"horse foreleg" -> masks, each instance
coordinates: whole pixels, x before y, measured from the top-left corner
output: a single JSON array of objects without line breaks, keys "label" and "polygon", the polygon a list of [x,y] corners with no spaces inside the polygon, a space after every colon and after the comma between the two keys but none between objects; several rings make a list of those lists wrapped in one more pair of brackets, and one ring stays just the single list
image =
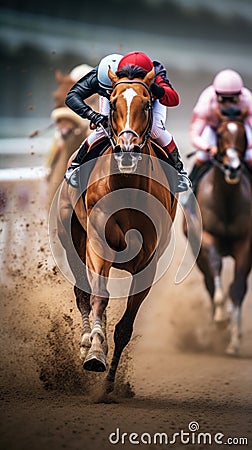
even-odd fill
[{"label": "horse foreleg", "polygon": [[82,359],[86,359],[85,358],[89,349],[91,345],[90,337],[91,333],[90,318],[89,319],[91,309],[90,304],[90,294],[84,292],[76,286],[75,285],[74,290],[76,298],[77,306],[81,314],[82,320],[82,332],[81,345],[80,350]]},{"label": "horse foreleg", "polygon": [[84,369],[92,371],[102,372],[106,370],[106,357],[107,349],[105,328],[106,324],[106,317],[104,317],[109,298],[109,293],[107,289],[107,285],[110,267],[111,267],[111,262],[105,261],[102,257],[97,255],[94,251],[90,241],[87,242],[87,262],[89,270],[89,280],[91,288],[90,302],[93,318],[93,324],[90,336],[91,345],[83,365]]},{"label": "horse foreleg", "polygon": [[[104,311],[99,314],[93,312],[94,318],[93,322],[93,326],[90,335],[90,341],[91,343],[90,348],[86,356],[83,366],[85,370],[100,372],[106,371],[106,355],[107,351],[106,336],[103,331],[104,327],[104,323],[103,314],[105,314],[105,308],[108,302],[108,298],[100,298],[100,301],[96,301],[104,305]],[[98,317],[101,315],[103,317]]]},{"label": "horse foreleg", "polygon": [[239,352],[240,348],[241,328],[241,308],[239,307],[235,307],[231,313],[230,320],[230,340],[228,345],[226,349],[226,354],[233,356],[236,356]]}]

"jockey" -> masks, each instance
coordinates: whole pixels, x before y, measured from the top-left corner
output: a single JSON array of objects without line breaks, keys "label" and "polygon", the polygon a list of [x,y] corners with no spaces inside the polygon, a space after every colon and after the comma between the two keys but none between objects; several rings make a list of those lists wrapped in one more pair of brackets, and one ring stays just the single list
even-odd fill
[{"label": "jockey", "polygon": [[227,69],[219,72],[215,77],[212,85],[208,86],[201,94],[193,110],[190,126],[190,140],[193,146],[197,148],[195,164],[190,174],[190,178],[194,185],[197,184],[202,168],[203,164],[209,160],[210,156],[215,154],[217,149],[216,147],[217,141],[216,132],[216,128],[218,124],[218,117],[216,110],[224,107],[233,106],[241,110],[247,109],[248,113],[245,122],[245,126],[247,138],[247,149],[245,153],[244,159],[247,165],[252,168],[252,92],[244,87],[242,77],[234,70]]},{"label": "jockey", "polygon": [[172,86],[166,75],[166,70],[160,62],[151,60],[144,52],[134,51],[123,56],[118,65],[118,72],[128,65],[133,65],[138,66],[144,69],[148,72],[154,67],[155,71],[155,78],[150,88],[153,96],[153,121],[150,135],[164,150],[173,167],[178,171],[179,175],[177,192],[182,192],[188,190],[190,183],[185,170],[176,144],[170,132],[165,128],[166,118],[166,107],[178,106],[179,102],[179,96]]},{"label": "jockey", "polygon": [[[110,106],[109,101],[110,95],[112,91],[112,84],[108,74],[109,65],[114,73],[116,72],[119,62],[122,57],[122,54],[110,54],[101,59],[100,63],[77,82],[71,89],[67,95],[65,101],[66,105],[81,117],[90,120],[91,124],[96,128],[84,141],[80,147],[77,154],[66,171],[65,176],[66,181],[73,187],[78,188],[79,186],[79,173],[78,169],[81,165],[86,154],[91,144],[96,140],[106,135],[103,128],[108,126],[108,118]],[[89,106],[84,101],[94,94],[99,94],[99,107],[100,113],[96,112]]]},{"label": "jockey", "polygon": [[[69,107],[83,118],[88,118],[94,125],[98,127],[84,142],[80,148],[76,157],[72,162],[65,175],[66,181],[74,187],[78,187],[79,183],[76,169],[80,166],[89,147],[95,140],[105,135],[103,128],[97,125],[102,124],[105,128],[108,122],[109,108],[109,99],[112,89],[111,81],[108,76],[108,65],[115,72],[120,70],[125,66],[131,64],[136,65],[146,70],[146,74],[155,66],[155,82],[152,84],[151,89],[153,96],[153,124],[151,132],[151,136],[164,149],[172,164],[178,171],[180,175],[178,187],[179,192],[187,190],[189,186],[189,181],[182,162],[176,145],[171,134],[165,129],[166,113],[166,106],[176,106],[179,102],[179,98],[166,76],[166,69],[157,61],[152,62],[148,56],[142,52],[131,52],[124,56],[116,54],[109,55],[102,59],[98,66],[73,86],[66,98],[66,104]],[[86,99],[96,91],[100,96],[100,113],[96,113],[82,101]]]}]

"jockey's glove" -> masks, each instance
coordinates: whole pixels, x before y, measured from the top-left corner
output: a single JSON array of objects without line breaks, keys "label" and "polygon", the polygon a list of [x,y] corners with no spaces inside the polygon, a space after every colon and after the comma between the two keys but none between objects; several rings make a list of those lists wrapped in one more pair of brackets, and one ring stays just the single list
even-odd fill
[{"label": "jockey's glove", "polygon": [[166,70],[163,65],[159,62],[157,61],[153,61],[153,63],[155,70],[155,76],[161,75],[162,76],[166,76]]},{"label": "jockey's glove", "polygon": [[159,99],[163,97],[165,94],[165,89],[157,84],[156,83],[152,83],[150,87],[150,89],[152,93],[155,97]]},{"label": "jockey's glove", "polygon": [[95,125],[96,126],[103,125],[101,126],[107,127],[108,125],[108,117],[99,113],[93,112],[95,111],[90,111],[86,117],[86,118],[90,120],[91,124]]}]

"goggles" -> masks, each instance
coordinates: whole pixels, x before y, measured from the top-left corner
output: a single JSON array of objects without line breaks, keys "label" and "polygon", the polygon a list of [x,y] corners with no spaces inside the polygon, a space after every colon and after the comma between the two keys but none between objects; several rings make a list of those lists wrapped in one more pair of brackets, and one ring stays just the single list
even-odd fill
[{"label": "goggles", "polygon": [[224,95],[220,94],[217,93],[217,101],[222,104],[226,102],[233,103],[237,103],[239,99],[239,94],[228,95]]}]

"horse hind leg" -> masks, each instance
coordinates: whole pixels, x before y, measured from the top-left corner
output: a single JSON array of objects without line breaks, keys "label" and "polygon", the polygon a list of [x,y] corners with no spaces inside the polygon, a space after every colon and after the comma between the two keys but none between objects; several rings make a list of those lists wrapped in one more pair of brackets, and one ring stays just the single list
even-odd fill
[{"label": "horse hind leg", "polygon": [[232,313],[231,311],[230,324],[230,338],[229,343],[226,349],[226,354],[232,356],[237,356],[239,352],[240,348],[241,330],[241,308],[239,307],[234,307]]},{"label": "horse hind leg", "polygon": [[[105,329],[106,325],[106,319],[104,316],[106,308],[108,303],[109,297],[109,293],[106,288],[106,287],[101,284],[100,286],[100,290],[103,294],[103,296],[91,294],[90,299],[90,305],[92,310],[93,318],[93,324],[90,335],[90,339],[91,345],[83,364],[83,368],[89,371],[102,372],[106,371],[106,354],[107,352],[106,335]],[[103,278],[93,274],[92,277],[98,279]],[[104,283],[104,280],[101,281]]]}]

